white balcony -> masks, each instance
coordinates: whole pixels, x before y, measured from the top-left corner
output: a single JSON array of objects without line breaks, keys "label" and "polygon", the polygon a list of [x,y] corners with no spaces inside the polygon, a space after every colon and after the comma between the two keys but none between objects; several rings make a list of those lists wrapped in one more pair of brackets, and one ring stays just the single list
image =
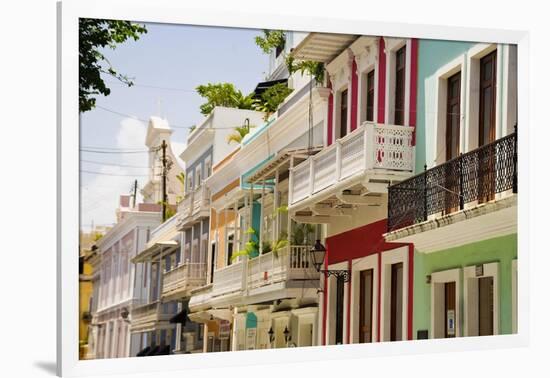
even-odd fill
[{"label": "white balcony", "polygon": [[245,280],[244,271],[246,265],[244,261],[240,261],[215,271],[214,276],[212,292],[212,297],[216,297],[242,291],[244,288],[244,278]]},{"label": "white balcony", "polygon": [[163,300],[171,300],[188,295],[191,289],[204,285],[206,281],[206,263],[184,263],[168,272],[164,273],[162,293]]},{"label": "white balcony", "polygon": [[387,185],[391,182],[400,181],[412,175],[414,164],[413,127],[378,124],[365,122],[363,125],[335,143],[291,169],[289,194],[290,207],[298,208],[309,199],[322,199],[359,185],[365,188],[367,192],[380,193],[387,192]]},{"label": "white balcony", "polygon": [[159,322],[166,322],[175,314],[164,313],[162,304],[158,301],[157,301],[131,308],[131,328],[132,332],[146,332],[154,329]]},{"label": "white balcony", "polygon": [[179,224],[178,222],[179,227],[187,227],[201,219],[209,216],[210,208],[210,195],[206,185],[203,184],[191,192],[186,194],[178,206]]},{"label": "white balcony", "polygon": [[271,252],[261,255],[248,261],[248,267],[247,288],[251,290],[270,285],[295,279],[300,280],[319,280],[319,274],[311,263],[309,257],[308,246],[289,246],[280,250],[275,253]]}]

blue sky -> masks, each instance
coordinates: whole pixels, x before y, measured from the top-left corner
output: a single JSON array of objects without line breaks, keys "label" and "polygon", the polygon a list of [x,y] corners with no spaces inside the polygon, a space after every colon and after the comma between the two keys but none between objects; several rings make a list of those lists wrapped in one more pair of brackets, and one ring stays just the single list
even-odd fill
[{"label": "blue sky", "polygon": [[[111,89],[110,96],[97,98],[98,105],[133,117],[122,117],[98,108],[81,115],[81,147],[145,150],[144,140],[146,124],[140,121],[154,115],[160,115],[168,119],[170,125],[187,126],[200,123],[203,118],[198,109],[203,100],[195,91],[196,86],[210,82],[231,82],[245,93],[249,92],[265,77],[268,66],[268,57],[254,44],[254,37],[259,34],[260,30],[159,24],[146,24],[149,32],[136,41],[132,40],[120,45],[114,50],[106,50],[105,55],[118,72],[133,78],[136,85],[129,88],[124,86],[107,76],[103,78]],[[147,165],[147,155],[142,153],[124,154],[104,154],[81,152],[81,171],[100,172],[104,174],[81,173],[81,225],[86,230],[93,223],[97,225],[114,223],[119,194],[128,194],[134,178],[138,179],[139,187],[145,185],[147,170],[143,168]],[[187,129],[175,129],[172,142],[185,143]]]}]

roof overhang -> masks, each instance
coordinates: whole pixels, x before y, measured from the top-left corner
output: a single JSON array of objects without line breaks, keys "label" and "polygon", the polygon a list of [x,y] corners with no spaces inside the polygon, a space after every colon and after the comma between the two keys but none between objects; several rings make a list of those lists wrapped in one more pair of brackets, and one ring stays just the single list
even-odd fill
[{"label": "roof overhang", "polygon": [[167,241],[157,242],[152,244],[148,247],[140,252],[134,257],[131,260],[132,263],[142,263],[147,261],[151,258],[158,253],[162,253],[170,251],[179,245],[178,241],[170,240],[165,240]]},{"label": "roof overhang", "polygon": [[358,35],[327,33],[310,33],[292,50],[291,54],[295,59],[302,60],[308,60],[326,63],[330,62],[339,55],[352,43],[360,36]]},{"label": "roof overhang", "polygon": [[274,156],[257,169],[255,173],[249,176],[246,181],[251,184],[261,181],[261,180],[274,179],[276,171],[282,172],[286,171],[290,168],[291,158],[293,157],[297,159],[295,163],[296,164],[306,159],[310,156],[322,150],[322,145],[311,149],[306,148],[294,149],[289,149],[281,151]]}]

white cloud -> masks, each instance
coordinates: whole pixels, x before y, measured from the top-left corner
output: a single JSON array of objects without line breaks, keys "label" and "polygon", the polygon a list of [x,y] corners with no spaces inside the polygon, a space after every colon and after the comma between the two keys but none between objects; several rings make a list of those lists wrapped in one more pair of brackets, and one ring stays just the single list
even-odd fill
[{"label": "white cloud", "polygon": [[[140,200],[139,189],[146,183],[147,177],[141,175],[147,175],[149,170],[142,168],[125,167],[129,166],[148,167],[148,153],[90,154],[83,155],[83,159],[105,162],[105,165],[92,165],[85,163],[81,163],[81,170],[86,170],[103,173],[104,175],[81,174],[81,224],[83,229],[89,229],[92,223],[96,225],[111,224],[115,222],[115,210],[118,206],[119,195],[130,193],[134,180],[138,179],[138,201]],[[116,145],[108,147],[119,149],[146,150],[145,142],[146,126],[141,121],[130,118],[125,118],[120,123],[120,127],[114,139]]]}]

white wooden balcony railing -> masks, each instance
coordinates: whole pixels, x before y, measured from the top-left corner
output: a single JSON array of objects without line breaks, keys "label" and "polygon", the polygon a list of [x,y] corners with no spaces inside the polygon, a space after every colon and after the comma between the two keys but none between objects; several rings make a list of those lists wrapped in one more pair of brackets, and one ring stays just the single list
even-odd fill
[{"label": "white wooden balcony railing", "polygon": [[187,192],[184,196],[180,203],[179,202],[177,212],[181,219],[183,219],[191,215],[191,211],[193,202],[193,192]]},{"label": "white wooden balcony railing", "polygon": [[248,260],[247,285],[248,289],[251,289],[293,279],[306,279],[319,280],[319,274],[309,260],[308,246],[288,246],[274,253],[270,252]]},{"label": "white wooden balcony railing", "polygon": [[203,184],[194,191],[193,196],[193,207],[192,214],[194,215],[206,209],[208,210],[207,208],[209,204],[209,193],[207,189],[206,185]]},{"label": "white wooden balcony railing", "polygon": [[178,293],[192,288],[201,286],[205,284],[206,276],[206,263],[184,263],[173,269],[164,273],[162,295],[165,297],[175,293]]},{"label": "white wooden balcony railing", "polygon": [[171,230],[172,229],[176,228],[176,225],[178,221],[178,218],[176,214],[161,224],[153,230],[152,231],[150,236],[150,240],[156,239],[158,237]]},{"label": "white wooden balcony railing", "polygon": [[198,215],[203,212],[207,215],[209,208],[209,192],[206,185],[202,185],[192,191],[187,193],[179,204],[178,207],[178,213],[180,224],[184,224]]},{"label": "white wooden balcony railing", "polygon": [[244,286],[244,269],[246,265],[243,261],[240,261],[215,271],[214,276],[212,292],[212,296],[214,297],[238,291],[243,290]]},{"label": "white wooden balcony railing", "polygon": [[414,167],[413,127],[378,124],[365,122],[359,128],[295,167],[290,171],[290,184],[289,193],[291,205],[355,175],[371,172],[375,174],[383,171],[391,171],[412,172]]}]

